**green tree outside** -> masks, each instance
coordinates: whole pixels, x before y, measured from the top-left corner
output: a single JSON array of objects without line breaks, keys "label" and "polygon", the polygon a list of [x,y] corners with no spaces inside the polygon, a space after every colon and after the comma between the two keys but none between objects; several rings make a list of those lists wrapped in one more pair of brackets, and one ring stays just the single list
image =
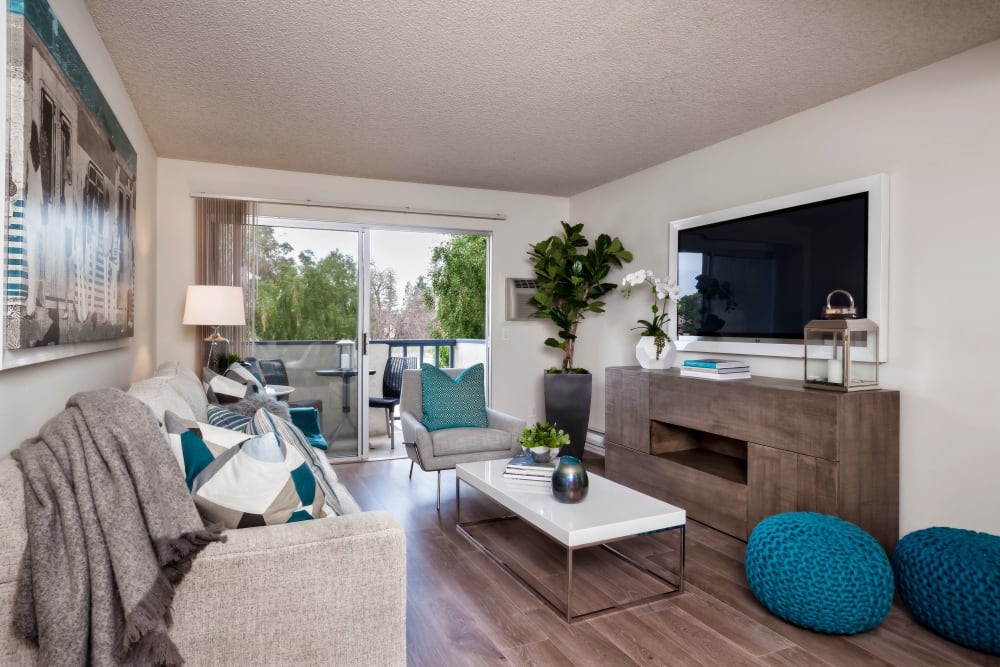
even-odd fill
[{"label": "green tree outside", "polygon": [[[319,259],[310,249],[295,254],[294,246],[276,239],[274,227],[262,226],[258,230],[256,279],[257,285],[255,336],[263,340],[337,340],[356,336],[358,268],[354,259],[336,250]],[[486,237],[471,235],[456,235],[433,249],[427,278],[420,276],[414,284],[406,284],[401,300],[397,291],[395,272],[391,267],[383,270],[372,264],[371,331],[374,338],[484,338],[486,298]],[[441,362],[448,361],[446,349]]]},{"label": "green tree outside", "polygon": [[296,257],[292,256],[293,249],[289,244],[276,242],[272,227],[260,227],[258,236],[257,300],[255,322],[257,339],[270,340],[333,340],[355,337],[357,325],[357,266],[354,259],[336,250],[319,260],[311,251],[303,251]]},{"label": "green tree outside", "polygon": [[431,338],[462,338],[485,339],[486,277],[486,238],[478,235],[456,235],[446,242],[433,248],[430,272],[431,293],[436,308],[437,322],[431,333]]}]

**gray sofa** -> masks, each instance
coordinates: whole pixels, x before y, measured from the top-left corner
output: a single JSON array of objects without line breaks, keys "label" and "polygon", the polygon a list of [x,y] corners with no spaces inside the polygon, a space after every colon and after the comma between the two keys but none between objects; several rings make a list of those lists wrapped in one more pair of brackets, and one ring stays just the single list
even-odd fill
[{"label": "gray sofa", "polygon": [[[244,665],[309,664],[338,665],[403,665],[406,661],[406,566],[404,529],[385,512],[362,512],[345,487],[337,481],[334,485],[346,513],[342,516],[282,525],[226,531],[227,542],[210,544],[199,556],[178,590],[173,605],[173,624],[170,635],[189,665]],[[0,665],[36,664],[35,649],[14,635],[11,624],[18,571],[26,540],[22,476],[15,462],[9,456],[0,461],[0,642]],[[128,392],[146,402],[161,421],[166,408],[186,418],[206,421],[207,402],[198,377],[180,364],[162,364],[155,376],[134,384]]]}]

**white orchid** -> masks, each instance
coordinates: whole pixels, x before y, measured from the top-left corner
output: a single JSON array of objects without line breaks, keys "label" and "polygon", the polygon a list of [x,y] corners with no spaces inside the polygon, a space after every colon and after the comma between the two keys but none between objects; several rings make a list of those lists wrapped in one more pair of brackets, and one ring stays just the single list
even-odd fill
[{"label": "white orchid", "polygon": [[652,277],[652,273],[645,270],[641,270],[628,274],[622,279],[622,287],[634,287],[646,281],[647,277],[647,273]]},{"label": "white orchid", "polygon": [[625,276],[622,281],[622,292],[628,298],[631,294],[632,288],[644,283],[649,284],[653,298],[651,309],[653,316],[651,320],[639,319],[637,329],[642,329],[642,335],[654,336],[657,340],[657,351],[658,357],[663,346],[669,339],[664,328],[669,319],[667,315],[667,302],[670,298],[675,300],[679,298],[679,287],[669,279],[657,277],[651,270],[641,269]]}]

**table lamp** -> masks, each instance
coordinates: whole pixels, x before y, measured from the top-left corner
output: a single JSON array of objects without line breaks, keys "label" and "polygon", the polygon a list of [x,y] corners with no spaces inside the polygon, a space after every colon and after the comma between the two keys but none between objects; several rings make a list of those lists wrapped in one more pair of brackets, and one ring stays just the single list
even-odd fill
[{"label": "table lamp", "polygon": [[242,288],[236,286],[192,285],[187,287],[183,324],[215,327],[212,333],[203,339],[208,345],[208,352],[206,366],[210,367],[213,359],[224,351],[228,356],[229,342],[221,333],[220,326],[242,326],[246,324],[243,294]]}]

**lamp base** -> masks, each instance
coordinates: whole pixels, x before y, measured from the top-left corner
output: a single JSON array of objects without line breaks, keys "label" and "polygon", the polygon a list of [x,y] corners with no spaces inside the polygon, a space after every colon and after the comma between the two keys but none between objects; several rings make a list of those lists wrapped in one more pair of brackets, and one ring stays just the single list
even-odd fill
[{"label": "lamp base", "polygon": [[225,372],[229,364],[230,343],[228,339],[221,334],[220,327],[216,326],[211,334],[203,339],[203,346],[208,348],[205,355],[206,367],[221,374]]}]

